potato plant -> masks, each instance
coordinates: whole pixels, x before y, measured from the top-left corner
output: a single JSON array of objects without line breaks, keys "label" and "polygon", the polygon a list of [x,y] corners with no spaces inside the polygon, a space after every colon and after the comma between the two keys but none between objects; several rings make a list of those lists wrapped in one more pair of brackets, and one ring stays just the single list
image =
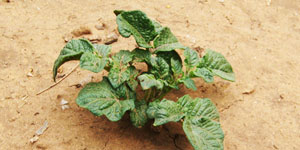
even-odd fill
[{"label": "potato plant", "polygon": [[[234,81],[235,77],[231,66],[222,54],[216,52],[211,50],[206,50],[204,56],[200,57],[196,51],[186,46],[182,45],[172,33],[168,27],[163,27],[157,22],[148,18],[146,14],[139,10],[129,11],[117,10],[115,11],[119,34],[126,38],[133,36],[137,43],[138,47],[133,50],[121,50],[117,53],[111,55],[111,46],[98,44],[93,44],[89,41],[85,39],[75,39],[68,42],[61,52],[54,64],[53,71],[53,75],[54,81],[57,74],[57,69],[63,64],[68,61],[75,60],[80,60],[80,68],[88,70],[96,73],[106,70],[108,73],[101,82],[87,84],[79,93],[76,101],[79,106],[87,109],[97,116],[105,115],[111,121],[119,121],[125,113],[129,111],[132,124],[136,127],[143,127],[149,120],[154,119],[154,126],[159,126],[171,122],[183,122],[183,129],[187,137],[194,148],[202,150],[215,149],[223,149],[223,143],[224,135],[219,122],[219,114],[214,104],[207,98],[193,98],[188,95],[185,95],[176,101],[164,99],[164,96],[173,89],[178,90],[181,84],[190,89],[197,90],[193,78],[201,78],[206,82],[210,83],[214,81],[214,76],[218,76],[225,80]],[[135,67],[139,63],[143,63],[147,65],[147,69],[140,70]],[[182,59],[176,50],[184,50]]]}]

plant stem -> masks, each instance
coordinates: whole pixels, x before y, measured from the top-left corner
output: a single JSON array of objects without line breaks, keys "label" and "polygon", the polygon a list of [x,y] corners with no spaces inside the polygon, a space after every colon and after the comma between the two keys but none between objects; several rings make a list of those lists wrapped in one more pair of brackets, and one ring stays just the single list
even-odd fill
[{"label": "plant stem", "polygon": [[171,88],[167,89],[164,93],[163,91],[161,94],[160,93],[157,99],[162,100],[166,94],[167,94],[173,89]]}]

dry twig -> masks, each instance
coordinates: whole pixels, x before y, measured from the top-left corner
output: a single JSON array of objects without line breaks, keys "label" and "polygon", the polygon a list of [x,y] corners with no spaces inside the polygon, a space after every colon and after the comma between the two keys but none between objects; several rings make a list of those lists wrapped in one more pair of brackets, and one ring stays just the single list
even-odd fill
[{"label": "dry twig", "polygon": [[69,73],[68,73],[61,79],[47,88],[42,90],[35,95],[39,95],[46,91],[50,89],[58,84],[66,78],[74,71],[76,70],[76,69],[79,65],[78,63],[74,68],[73,67]]}]

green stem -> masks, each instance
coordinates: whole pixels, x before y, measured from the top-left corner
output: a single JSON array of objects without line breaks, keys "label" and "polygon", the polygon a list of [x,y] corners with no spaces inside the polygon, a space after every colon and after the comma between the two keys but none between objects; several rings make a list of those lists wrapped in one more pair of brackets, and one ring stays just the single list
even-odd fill
[{"label": "green stem", "polygon": [[145,101],[149,101],[151,95],[152,89],[151,87],[150,89],[146,90],[144,98]]},{"label": "green stem", "polygon": [[168,89],[164,92],[163,92],[159,95],[157,99],[162,100],[166,94],[167,94],[173,89],[171,88]]}]

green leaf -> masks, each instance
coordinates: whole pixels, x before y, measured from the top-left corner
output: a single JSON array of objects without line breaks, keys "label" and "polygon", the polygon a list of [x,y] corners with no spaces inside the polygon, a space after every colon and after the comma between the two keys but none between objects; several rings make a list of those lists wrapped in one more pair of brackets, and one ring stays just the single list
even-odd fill
[{"label": "green leaf", "polygon": [[129,62],[132,61],[133,57],[133,55],[130,51],[126,50],[121,50],[112,57],[113,65],[118,66],[124,66],[128,65]]},{"label": "green leaf", "polygon": [[163,28],[157,21],[153,20],[152,21],[153,26],[154,25],[156,33],[159,34],[160,34],[160,33],[163,29]]},{"label": "green leaf", "polygon": [[228,61],[227,61],[223,55],[214,51],[210,50],[206,50],[206,54],[204,55],[203,59],[200,64],[199,68],[203,67],[202,66],[210,70],[213,74],[218,76],[226,80],[233,81],[235,81],[235,76],[232,68]]},{"label": "green leaf", "polygon": [[128,81],[130,78],[130,69],[128,68],[111,68],[109,74],[108,73],[108,78],[112,86],[115,88],[119,87],[120,85],[126,81]]},{"label": "green leaf", "polygon": [[65,47],[61,50],[60,54],[56,60],[53,67],[53,77],[54,81],[57,74],[57,69],[63,64],[68,61],[73,60],[79,60],[81,56],[84,52],[93,52],[94,50],[93,44],[88,41],[89,40],[84,39],[81,39],[77,40],[72,40],[67,43]]},{"label": "green leaf", "polygon": [[139,72],[134,68],[136,67],[131,66],[127,69],[129,69],[129,75],[130,73],[129,78],[129,80],[127,82],[128,85],[132,91],[135,91],[137,86],[138,86],[138,82],[136,78]]},{"label": "green leaf", "polygon": [[203,99],[197,98],[193,99],[188,95],[184,95],[183,97],[179,98],[177,102],[166,100],[150,102],[147,110],[147,114],[149,118],[154,118],[155,120],[154,125],[161,125],[173,121],[179,121],[184,117],[183,129],[194,148],[198,150],[209,150],[214,149],[216,150],[223,149],[223,144],[224,134],[219,123],[217,122],[219,119],[219,115],[217,110],[214,104],[207,98]]},{"label": "green leaf", "polygon": [[199,150],[223,150],[223,144],[224,134],[221,128],[219,123],[203,117],[201,118],[194,118],[188,117],[184,119],[183,127],[184,131],[190,142],[194,148],[194,149]]},{"label": "green leaf", "polygon": [[158,57],[159,57],[163,58],[170,66],[171,62],[171,59],[177,60],[181,62],[182,62],[180,55],[174,50],[171,51],[159,52],[156,53],[157,58]]},{"label": "green leaf", "polygon": [[[190,105],[191,102],[193,102],[193,99],[187,94],[178,99],[177,103],[184,107],[187,105]],[[183,111],[187,112],[184,110],[183,110]]]},{"label": "green leaf", "polygon": [[103,70],[107,63],[107,59],[105,58],[101,58],[98,56],[94,54],[89,52],[86,52],[81,56],[80,61],[80,66],[81,68],[89,70],[93,72],[97,73]]},{"label": "green leaf", "polygon": [[130,78],[131,73],[131,69],[128,68],[130,60],[131,62],[133,56],[130,51],[121,50],[121,51],[114,55],[112,58],[111,68],[108,75],[108,78],[113,87],[116,88],[126,81],[128,81]]},{"label": "green leaf", "polygon": [[136,48],[136,50],[135,48],[132,52],[133,56],[133,59],[137,62],[143,62],[150,63],[151,56],[151,52],[148,50],[144,50]]},{"label": "green leaf", "polygon": [[196,98],[193,100],[192,100],[187,97],[178,100],[178,103],[182,105],[184,113],[188,116],[192,116],[197,118],[202,117],[204,117],[212,120],[219,121],[219,114],[216,107],[212,102],[210,99],[204,98],[205,99]]},{"label": "green leaf", "polygon": [[187,68],[192,68],[198,65],[199,63],[199,59],[200,59],[197,52],[195,50],[188,48],[187,47],[184,51],[185,60],[184,61]]},{"label": "green leaf", "polygon": [[165,79],[165,78],[170,77],[170,69],[169,65],[165,59],[161,57],[157,57],[153,56],[151,58],[151,66],[152,66],[150,70],[151,73],[155,75],[156,78]]},{"label": "green leaf", "polygon": [[146,101],[142,100],[140,101],[136,101],[135,104],[135,109],[133,109],[130,113],[130,118],[132,123],[135,127],[139,127],[138,128],[143,126],[147,123],[148,119],[146,112],[147,108],[148,108],[147,105]]},{"label": "green leaf", "polygon": [[191,72],[191,76],[194,77],[200,77],[206,82],[210,83],[214,81],[213,75],[214,74],[207,69],[205,68],[196,68],[195,70]]},{"label": "green leaf", "polygon": [[110,55],[111,50],[111,46],[109,45],[95,44],[92,45],[94,46],[96,50],[95,51],[99,57],[100,56],[101,58],[105,57],[108,57],[109,53]]},{"label": "green leaf", "polygon": [[159,106],[158,106],[160,102],[160,100],[158,99],[154,101],[149,103],[149,104],[148,108],[146,112],[149,119],[151,119],[155,118],[156,114],[157,110],[158,112]]},{"label": "green leaf", "polygon": [[139,79],[143,90],[145,90],[149,89],[153,87],[156,87],[158,89],[162,89],[163,87],[163,82],[160,82],[162,81],[156,79],[154,76],[155,75],[149,74],[143,74],[139,76],[138,79]]},{"label": "green leaf", "polygon": [[125,11],[117,15],[117,19],[118,29],[119,33],[124,37],[128,38],[131,35],[133,35],[137,43],[140,47],[148,48],[152,48],[152,46],[148,43],[151,41],[155,38],[157,34],[155,30],[155,27],[152,22],[147,16],[146,14],[141,11],[137,10],[133,10],[135,11]]},{"label": "green leaf", "polygon": [[181,110],[182,106],[176,103],[176,102],[164,99],[158,104],[158,108],[156,112],[155,113],[155,121],[153,125],[156,126],[164,124],[170,122],[176,122],[183,118],[184,117],[184,113]]},{"label": "green leaf", "polygon": [[135,91],[130,90],[124,82],[123,84],[121,84],[118,88],[114,88],[118,97],[121,99],[136,99],[136,95]]},{"label": "green leaf", "polygon": [[197,90],[197,88],[194,82],[191,78],[184,78],[186,79],[181,79],[180,82],[184,83],[184,84],[187,88],[192,89],[195,91]]},{"label": "green leaf", "polygon": [[174,74],[176,78],[179,78],[177,77],[183,73],[182,68],[182,63],[180,59],[180,61],[172,58],[171,61],[171,69]]},{"label": "green leaf", "polygon": [[182,62],[181,58],[178,53],[174,50],[172,51],[163,52],[159,52],[155,55],[157,55],[157,57],[161,57],[162,58],[167,62],[170,67],[171,65],[171,70],[169,70],[173,72],[171,73],[178,74],[182,73]]},{"label": "green leaf", "polygon": [[186,47],[179,43],[177,39],[172,33],[168,27],[164,27],[160,32],[160,33],[154,40],[154,44],[155,52],[166,51],[171,51],[177,49],[183,49]]},{"label": "green leaf", "polygon": [[102,78],[104,79],[100,82],[96,83],[90,83],[85,86],[80,92],[76,100],[76,101],[79,106],[87,109],[97,116],[105,115],[110,121],[117,121],[121,119],[124,114],[127,110],[133,110],[135,107],[134,103],[134,99],[129,99],[129,98],[122,100],[121,100],[119,95],[118,94],[119,92],[114,89],[106,78]]}]

